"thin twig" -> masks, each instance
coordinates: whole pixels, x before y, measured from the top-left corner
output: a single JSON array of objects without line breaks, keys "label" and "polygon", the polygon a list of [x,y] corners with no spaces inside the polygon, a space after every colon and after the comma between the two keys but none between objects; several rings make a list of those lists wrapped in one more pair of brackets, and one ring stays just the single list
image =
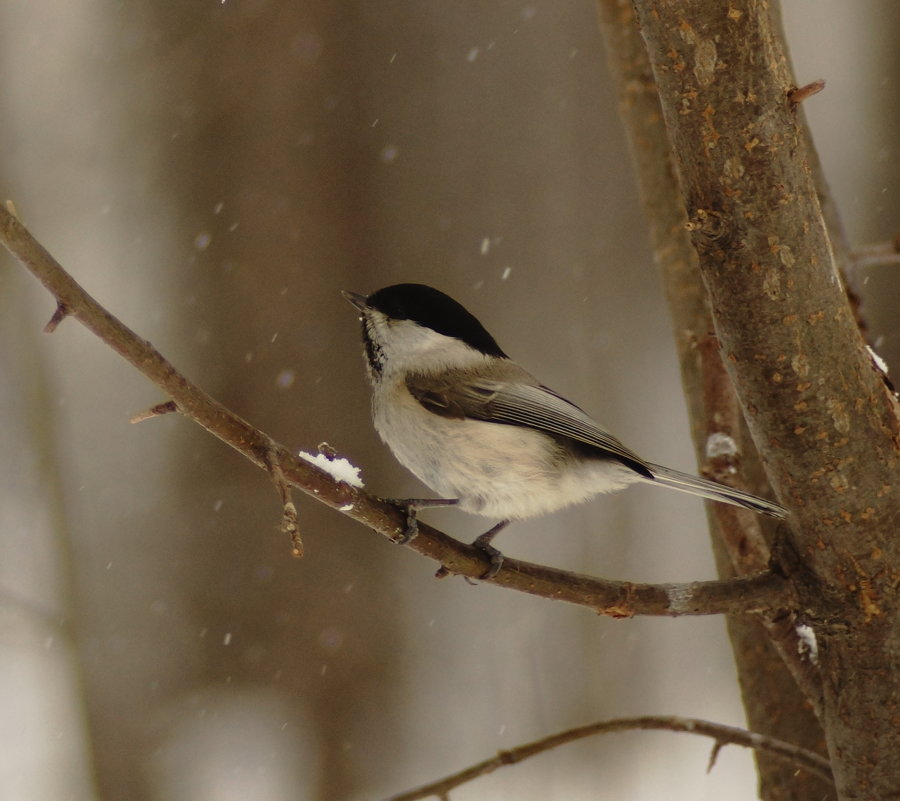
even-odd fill
[{"label": "thin twig", "polygon": [[[257,466],[270,472],[272,463],[277,463],[286,482],[395,541],[402,539],[406,529],[406,516],[394,505],[339,480],[305,460],[296,458],[291,452],[194,385],[157,351],[99,304],[47,252],[13,215],[0,207],[0,239],[10,251],[74,317],[168,395],[178,411],[245,456]],[[756,612],[793,606],[787,581],[769,570],[736,579],[678,584],[638,584],[594,578],[507,558],[502,569],[489,583],[542,597],[573,603],[609,616],[657,615],[674,616]],[[418,535],[406,546],[438,562],[451,573],[478,579],[487,568],[484,553],[420,522]]]},{"label": "thin twig", "polygon": [[889,267],[900,266],[900,234],[892,240],[871,244],[854,249],[851,254],[851,266],[855,271],[866,268]]},{"label": "thin twig", "polygon": [[819,79],[801,87],[796,87],[788,92],[788,98],[793,105],[798,105],[810,97],[823,91],[825,87],[825,79]]},{"label": "thin twig", "polygon": [[58,302],[56,309],[50,319],[44,327],[42,332],[49,334],[54,332],[58,326],[70,313],[69,309],[62,302]]},{"label": "thin twig", "polygon": [[130,423],[135,424],[155,417],[177,412],[178,410],[177,405],[172,401],[167,401],[155,405],[144,411],[133,415],[129,420]]},{"label": "thin twig", "polygon": [[[714,755],[725,745],[732,744],[766,752],[806,770],[828,783],[832,782],[831,768],[827,759],[819,754],[777,739],[738,728],[698,719],[669,716],[644,716],[603,721],[572,729],[499,753],[495,756],[439,780],[391,797],[385,801],[414,801],[433,796],[445,797],[450,791],[464,784],[493,772],[502,767],[515,764],[560,746],[595,735],[632,730],[664,730],[705,736],[716,740]],[[712,758],[709,767],[715,762]]]},{"label": "thin twig", "polygon": [[265,456],[272,478],[281,499],[283,509],[281,527],[281,531],[288,536],[291,542],[291,555],[299,559],[304,553],[304,547],[299,532],[299,524],[297,510],[291,495],[291,488],[285,477],[278,459],[278,449],[274,441]]}]

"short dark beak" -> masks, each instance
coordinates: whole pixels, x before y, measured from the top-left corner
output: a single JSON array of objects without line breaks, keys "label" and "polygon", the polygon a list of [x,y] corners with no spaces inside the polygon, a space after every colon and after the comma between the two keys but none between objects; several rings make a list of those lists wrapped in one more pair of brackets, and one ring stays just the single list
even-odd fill
[{"label": "short dark beak", "polygon": [[341,293],[345,299],[361,312],[364,312],[367,308],[367,297],[357,293],[345,290],[341,290]]}]

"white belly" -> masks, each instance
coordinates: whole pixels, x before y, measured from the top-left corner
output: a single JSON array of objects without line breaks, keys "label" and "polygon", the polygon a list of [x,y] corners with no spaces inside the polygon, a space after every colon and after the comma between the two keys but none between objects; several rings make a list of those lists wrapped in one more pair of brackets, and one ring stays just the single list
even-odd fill
[{"label": "white belly", "polygon": [[478,421],[445,418],[427,411],[404,389],[393,394],[393,402],[388,406],[380,402],[381,391],[373,396],[373,414],[376,429],[399,461],[441,497],[460,499],[460,508],[492,518],[518,519],[541,515],[575,503],[583,502],[595,494],[621,489],[639,478],[633,471],[617,462],[605,460],[574,460],[570,450],[549,436],[531,428]]}]

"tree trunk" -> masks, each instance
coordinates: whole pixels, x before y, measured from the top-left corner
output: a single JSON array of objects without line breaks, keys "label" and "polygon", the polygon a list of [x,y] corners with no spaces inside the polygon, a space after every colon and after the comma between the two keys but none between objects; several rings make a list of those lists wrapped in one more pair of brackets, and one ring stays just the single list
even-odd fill
[{"label": "tree trunk", "polygon": [[675,157],[692,240],[709,297],[719,345],[772,485],[793,514],[778,556],[800,593],[798,619],[815,633],[823,692],[822,719],[840,798],[896,798],[900,768],[900,695],[895,677],[900,666],[900,632],[897,614],[900,544],[893,535],[900,516],[900,488],[896,481],[899,423],[896,400],[866,349],[835,265],[811,170],[806,138],[789,94],[793,87],[784,48],[765,1],[743,0],[726,5],[667,1],[635,3]]},{"label": "tree trunk", "polygon": [[[695,252],[690,241],[674,163],[663,119],[656,86],[630,0],[602,0],[597,5],[611,71],[619,86],[621,117],[630,142],[655,254],[666,290],[699,465],[711,469],[705,446],[708,436],[723,429],[722,406],[732,406],[737,413],[727,416],[738,425],[730,433],[740,444],[742,472],[757,477],[750,489],[765,495],[771,492],[765,481],[753,443],[749,438],[717,349],[698,345],[707,341],[713,326]],[[748,721],[750,729],[818,751],[824,749],[824,734],[812,710],[758,621],[741,616],[728,616],[728,627]],[[823,798],[822,781],[762,752],[757,752],[761,798],[771,801],[808,799],[818,801]],[[738,571],[758,569],[763,565],[746,563],[749,549],[753,551],[758,563],[769,550],[763,541],[743,549],[744,558],[730,556],[726,536],[714,514],[710,516],[712,541],[720,576],[727,579]]]}]

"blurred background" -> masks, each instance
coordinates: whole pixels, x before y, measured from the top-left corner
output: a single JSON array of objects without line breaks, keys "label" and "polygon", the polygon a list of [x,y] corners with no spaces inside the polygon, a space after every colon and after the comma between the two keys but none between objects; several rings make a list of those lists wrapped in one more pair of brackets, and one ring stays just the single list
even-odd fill
[{"label": "blurred background", "polygon": [[[372,432],[356,314],[338,294],[342,287],[365,293],[396,281],[430,282],[466,304],[510,353],[652,460],[693,471],[674,350],[591,3],[568,0],[481,3],[192,0],[183,3],[44,0],[0,2],[0,188],[35,234],[90,293],[218,399],[290,448],[311,450],[324,440],[361,467],[368,489],[390,497],[423,493]],[[263,472],[176,414],[131,426],[128,417],[164,399],[155,388],[70,318],[50,337],[40,333],[55,304],[30,276],[3,253],[0,275],[0,799],[372,800],[435,779],[506,748],[572,726],[614,716],[683,714],[743,725],[733,666],[720,618],[609,621],[582,610],[455,579],[435,581],[433,564],[298,494],[306,557],[295,561],[279,531],[278,496]],[[792,0],[784,10],[798,84],[825,77],[828,88],[804,106],[853,244],[890,239],[899,229],[897,14],[894,1]],[[453,799],[753,799],[757,793],[750,755],[727,748],[707,776],[708,741],[673,734],[633,733],[580,742],[455,791]],[[607,577],[643,581],[682,581],[714,577],[701,504],[687,496],[636,489],[510,529],[499,542],[509,555]],[[899,368],[897,268],[874,268],[858,276],[877,349]],[[471,540],[488,522],[448,509],[425,517],[454,536]]]}]

